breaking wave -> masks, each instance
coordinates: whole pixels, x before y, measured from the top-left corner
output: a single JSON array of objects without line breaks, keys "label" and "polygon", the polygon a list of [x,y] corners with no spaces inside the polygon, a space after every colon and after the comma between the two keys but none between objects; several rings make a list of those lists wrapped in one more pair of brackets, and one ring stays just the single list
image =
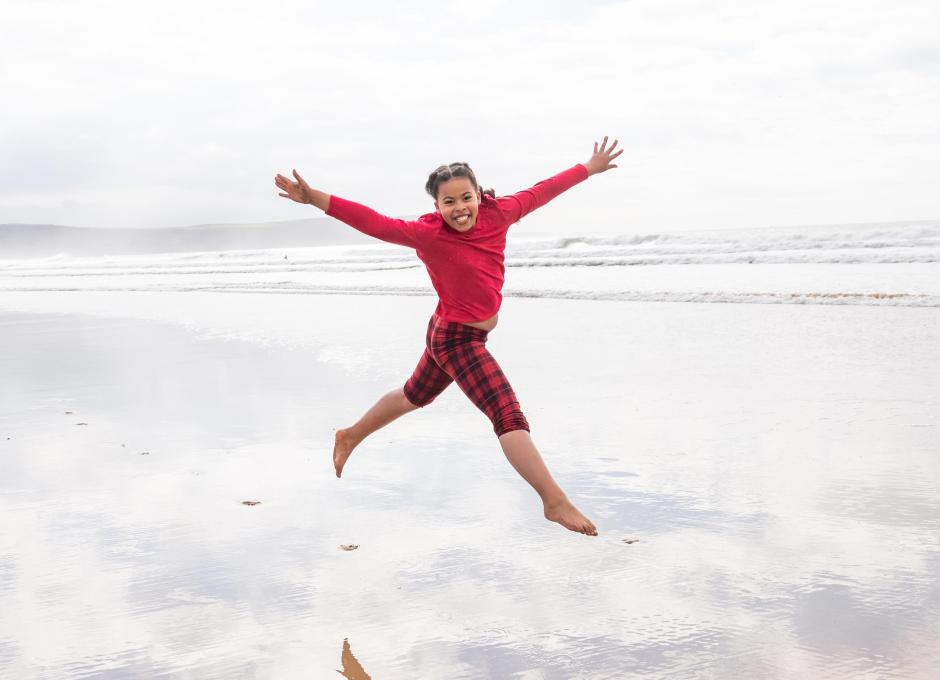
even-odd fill
[{"label": "breaking wave", "polygon": [[[505,297],[639,301],[924,306],[940,306],[940,283],[930,285],[923,282],[940,279],[940,221],[786,228],[694,231],[679,233],[510,239],[506,259]],[[141,291],[343,295],[433,295],[423,266],[411,250],[379,243],[367,246],[336,246],[91,257],[58,256],[27,260],[0,260],[0,292]],[[874,275],[861,277],[865,285],[847,290],[846,279],[857,278],[861,269]]]}]

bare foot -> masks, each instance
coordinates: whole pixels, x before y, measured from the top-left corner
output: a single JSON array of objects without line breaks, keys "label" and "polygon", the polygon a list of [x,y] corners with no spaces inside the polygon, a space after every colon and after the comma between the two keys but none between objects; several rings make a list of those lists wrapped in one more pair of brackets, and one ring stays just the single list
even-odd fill
[{"label": "bare foot", "polygon": [[341,477],[342,471],[345,464],[358,442],[355,441],[347,429],[340,429],[336,431],[333,458],[336,476]]},{"label": "bare foot", "polygon": [[595,525],[574,506],[566,497],[562,499],[551,503],[544,504],[544,514],[547,519],[558,523],[570,530],[592,536],[597,536],[597,531]]}]

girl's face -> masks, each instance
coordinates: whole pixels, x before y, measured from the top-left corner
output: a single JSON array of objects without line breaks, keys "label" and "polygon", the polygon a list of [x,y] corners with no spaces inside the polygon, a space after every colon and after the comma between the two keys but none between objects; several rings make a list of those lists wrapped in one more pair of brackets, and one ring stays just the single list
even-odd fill
[{"label": "girl's face", "polygon": [[439,185],[435,205],[447,225],[460,232],[466,232],[474,226],[477,217],[480,200],[479,189],[474,187],[469,178],[455,177]]}]

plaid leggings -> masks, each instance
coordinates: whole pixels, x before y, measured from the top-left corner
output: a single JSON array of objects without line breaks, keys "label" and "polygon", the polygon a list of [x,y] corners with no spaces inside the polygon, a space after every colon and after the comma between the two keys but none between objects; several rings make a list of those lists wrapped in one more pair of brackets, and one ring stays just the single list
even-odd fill
[{"label": "plaid leggings", "polygon": [[435,314],[429,322],[426,338],[426,348],[414,372],[404,386],[404,394],[411,403],[420,407],[428,405],[448,386],[455,381],[466,395],[492,422],[497,436],[516,430],[529,430],[529,426],[511,386],[498,364],[485,347],[488,332],[461,323],[444,321]]}]

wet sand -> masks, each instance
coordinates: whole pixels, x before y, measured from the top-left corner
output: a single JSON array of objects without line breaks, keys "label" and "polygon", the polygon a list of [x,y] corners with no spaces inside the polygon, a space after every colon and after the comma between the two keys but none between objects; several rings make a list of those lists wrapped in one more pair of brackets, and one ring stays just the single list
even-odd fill
[{"label": "wet sand", "polygon": [[940,660],[940,392],[940,310],[508,300],[489,345],[515,386],[543,453],[563,487],[600,528],[597,539],[571,534],[541,518],[538,500],[505,462],[487,422],[456,388],[362,444],[337,481],[330,460],[333,433],[407,376],[420,354],[429,299],[349,298],[343,317],[334,298],[177,294],[69,297],[69,315],[46,298],[7,294],[0,308],[0,676],[23,678],[183,678],[367,677],[530,678],[931,678]]}]

